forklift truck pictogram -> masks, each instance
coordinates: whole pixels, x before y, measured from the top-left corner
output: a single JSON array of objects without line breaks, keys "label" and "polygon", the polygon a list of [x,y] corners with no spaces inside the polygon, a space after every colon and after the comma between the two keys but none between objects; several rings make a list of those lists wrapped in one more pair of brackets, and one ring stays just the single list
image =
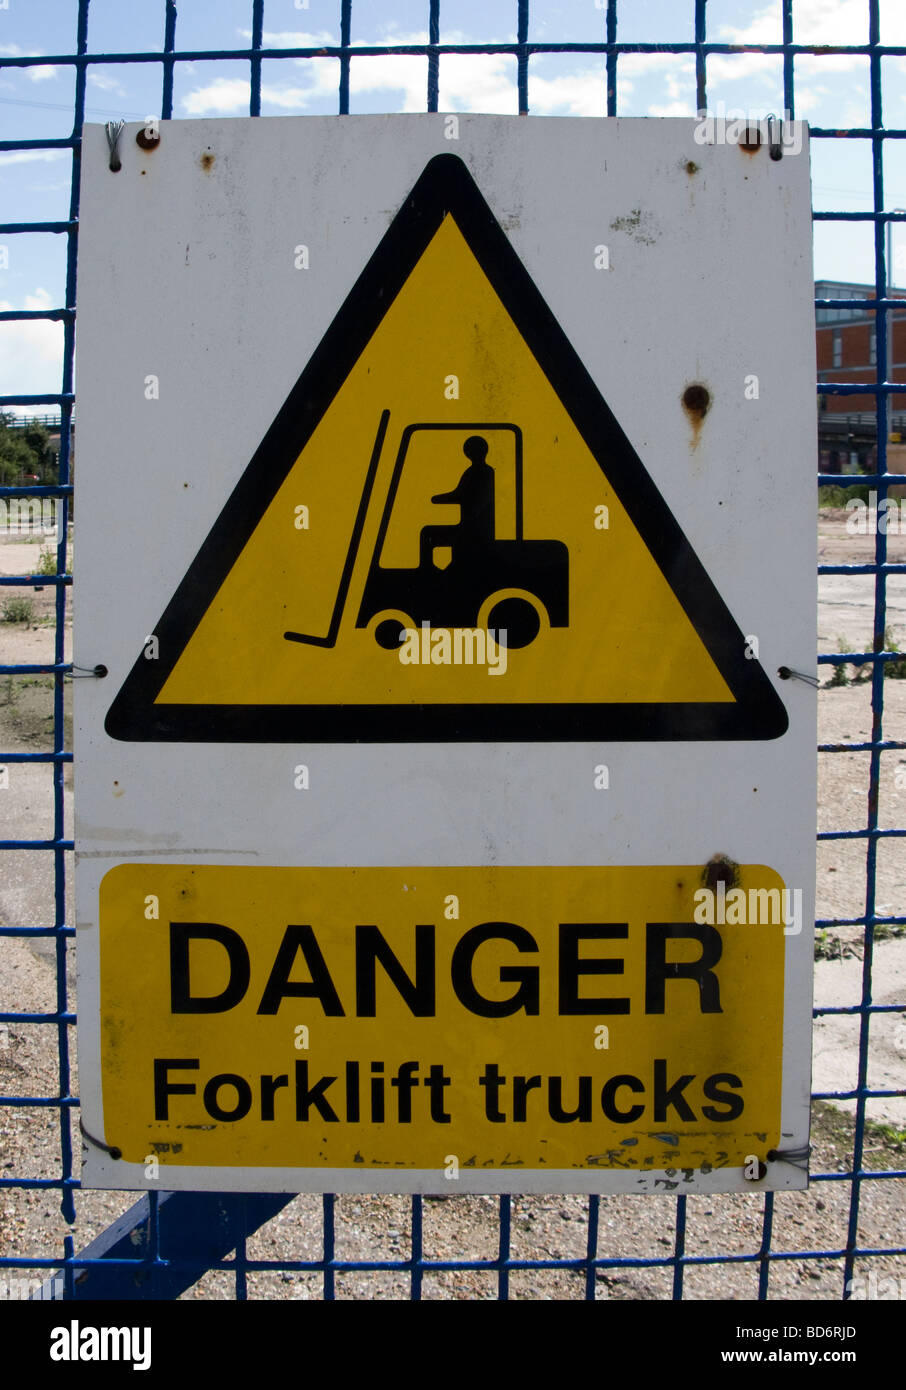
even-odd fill
[{"label": "forklift truck pictogram", "polygon": [[[356,622],[356,628],[367,628],[382,612],[388,615],[373,628],[377,643],[388,650],[398,649],[404,627],[453,628],[483,626],[501,632],[500,641],[515,649],[529,645],[540,632],[543,614],[552,627],[568,627],[568,548],[559,540],[525,540],[523,533],[522,431],[515,424],[409,424],[403,431]],[[418,564],[414,567],[383,567],[380,563],[411,444],[420,432],[458,430],[464,437],[462,449],[467,464],[454,490],[431,497],[434,504],[458,504],[461,514],[457,523],[426,525],[420,530]],[[389,418],[387,411],[383,412],[327,638],[286,631],[286,639],[324,646],[335,646]],[[515,539],[498,539],[496,486],[494,436],[512,435],[515,473]]]}]

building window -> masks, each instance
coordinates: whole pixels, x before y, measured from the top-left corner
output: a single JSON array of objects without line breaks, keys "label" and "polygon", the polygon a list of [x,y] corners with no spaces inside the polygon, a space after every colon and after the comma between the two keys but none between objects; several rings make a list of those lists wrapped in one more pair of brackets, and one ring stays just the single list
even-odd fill
[{"label": "building window", "polygon": [[875,329],[870,332],[869,351],[869,365],[875,366],[877,362],[877,335]]},{"label": "building window", "polygon": [[833,336],[833,367],[838,368],[842,366],[842,335],[840,331],[834,331]]}]

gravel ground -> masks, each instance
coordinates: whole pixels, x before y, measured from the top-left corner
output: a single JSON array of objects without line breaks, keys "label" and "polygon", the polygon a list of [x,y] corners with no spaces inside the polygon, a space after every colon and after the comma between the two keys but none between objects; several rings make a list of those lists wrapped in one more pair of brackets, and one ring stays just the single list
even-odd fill
[{"label": "gravel ground", "polygon": [[[136,1200],[134,1194],[76,1192],[76,1227],[65,1226],[54,1190],[0,1188],[0,1256],[61,1257],[66,1233],[81,1249]],[[513,1197],[510,1256],[528,1260],[580,1260],[587,1254],[588,1197]],[[814,1181],[807,1192],[776,1195],[771,1251],[838,1250],[846,1243],[851,1187],[847,1181]],[[498,1256],[500,1198],[460,1196],[424,1199],[423,1246],[426,1259],[492,1260]],[[901,1089],[906,1078],[906,938],[882,932],[874,950],[874,1002],[902,1003],[904,1012],[876,1016],[872,1023],[869,1083]],[[336,1256],[342,1259],[405,1260],[410,1254],[411,1200],[390,1196],[336,1198]],[[667,1196],[601,1197],[597,1256],[669,1259],[675,1245],[675,1202]],[[756,1255],[761,1244],[764,1197],[756,1194],[687,1198],[687,1255]],[[53,1177],[59,1173],[60,1120],[55,1110],[1,1106],[0,1111],[0,1177]],[[0,1029],[0,1096],[60,1094],[55,1028],[25,1024]],[[44,940],[0,939],[0,1010],[51,1010],[56,1003],[55,945]],[[4,853],[0,881],[0,922],[42,926],[53,919],[50,855]],[[247,1243],[249,1259],[318,1259],[322,1253],[322,1198],[301,1195]],[[823,755],[819,755],[819,829],[865,825],[868,754]],[[821,842],[818,851],[818,917],[837,918],[864,911],[865,847],[860,843]],[[831,929],[820,939],[815,981],[817,1004],[856,1004],[861,992],[863,941],[858,927]],[[51,774],[44,767],[15,765],[15,775],[0,798],[0,835],[45,835],[49,828]],[[20,679],[0,690],[0,744],[6,751],[47,746],[49,689]],[[871,625],[872,592],[848,584],[822,590],[819,623],[822,650],[864,648]],[[863,1183],[858,1240],[865,1246],[906,1245],[906,1212],[900,1180]],[[772,1264],[769,1292],[773,1299],[841,1299],[842,1259],[780,1259]],[[854,1082],[859,1024],[838,1017],[818,1020],[815,1030],[815,1088],[843,1089]],[[870,735],[870,685],[825,686],[818,696],[821,741],[854,741]],[[906,1100],[870,1101],[864,1167],[877,1170],[906,1167]],[[842,1173],[851,1166],[853,1124],[845,1107],[816,1102],[813,1117],[813,1175]],[[685,1299],[751,1299],[757,1292],[757,1262],[687,1267]],[[669,1299],[674,1271],[656,1264],[645,1268],[614,1268],[598,1271],[598,1299]],[[52,651],[51,592],[34,595],[37,626],[0,626],[3,661],[48,660]],[[513,1271],[509,1283],[510,1298],[541,1300],[583,1298],[585,1273],[562,1269]],[[498,1289],[496,1272],[461,1270],[426,1275],[422,1297],[434,1299],[494,1299]],[[324,1286],[318,1274],[270,1271],[248,1275],[248,1296],[261,1299],[319,1299]],[[901,840],[881,843],[876,881],[879,912],[901,913],[906,895],[906,859]],[[408,1298],[410,1277],[403,1271],[341,1273],[336,1278],[337,1297],[350,1299]],[[906,788],[897,786],[897,768],[906,769],[906,755],[882,754],[879,815],[884,826],[904,826]],[[861,540],[846,537],[839,515],[821,514],[822,560],[856,559]],[[906,680],[885,681],[886,737],[902,738],[906,729]],[[184,1298],[229,1299],[236,1295],[233,1275],[216,1271],[205,1276]],[[0,573],[30,573],[36,552],[30,545],[0,548]],[[856,1274],[906,1278],[906,1256],[857,1261]],[[906,647],[906,602],[896,590],[891,610],[894,638]],[[72,1124],[76,1174],[81,1156],[76,1120]],[[42,1279],[44,1272],[23,1267],[15,1277]]]}]

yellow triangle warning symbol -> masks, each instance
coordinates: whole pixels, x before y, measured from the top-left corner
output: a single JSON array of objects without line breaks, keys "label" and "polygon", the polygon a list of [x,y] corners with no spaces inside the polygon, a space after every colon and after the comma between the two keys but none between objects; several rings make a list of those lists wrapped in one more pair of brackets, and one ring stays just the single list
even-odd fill
[{"label": "yellow triangle warning symbol", "polygon": [[527,273],[460,158],[444,154],[429,163],[274,421],[157,627],[158,660],[138,658],[106,717],[110,735],[129,740],[348,741],[772,738],[787,728],[784,706],[633,449]]}]

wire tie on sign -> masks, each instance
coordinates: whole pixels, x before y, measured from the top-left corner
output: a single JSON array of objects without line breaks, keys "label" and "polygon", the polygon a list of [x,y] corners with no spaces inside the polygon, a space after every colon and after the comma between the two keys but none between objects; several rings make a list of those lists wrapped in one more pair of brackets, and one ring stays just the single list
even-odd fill
[{"label": "wire tie on sign", "polygon": [[[782,120],[770,112],[766,118],[769,155],[772,160],[779,161],[783,156],[783,125]],[[775,139],[774,130],[776,124],[777,134]]]},{"label": "wire tie on sign", "polygon": [[778,670],[779,677],[784,680],[793,679],[798,679],[816,688],[819,688],[819,682],[818,678],[795,670],[786,666],[781,666]]},{"label": "wire tie on sign", "polygon": [[105,128],[110,154],[109,167],[111,171],[118,172],[122,167],[117,148],[120,136],[125,125],[124,119],[117,121],[110,121],[105,124]]},{"label": "wire tie on sign", "polygon": [[80,1117],[79,1125],[80,1131],[84,1139],[98,1149],[108,1153],[113,1159],[117,1160],[122,1157],[122,1150],[115,1146],[110,1146],[88,1133]]},{"label": "wire tie on sign", "polygon": [[89,677],[100,678],[106,677],[108,673],[108,668],[102,664],[98,664],[92,668],[86,668],[73,664],[71,673],[72,679]]},{"label": "wire tie on sign", "polygon": [[808,1144],[796,1149],[772,1149],[767,1155],[768,1161],[781,1161],[803,1170],[807,1170],[809,1158],[812,1151],[812,1146]]}]

